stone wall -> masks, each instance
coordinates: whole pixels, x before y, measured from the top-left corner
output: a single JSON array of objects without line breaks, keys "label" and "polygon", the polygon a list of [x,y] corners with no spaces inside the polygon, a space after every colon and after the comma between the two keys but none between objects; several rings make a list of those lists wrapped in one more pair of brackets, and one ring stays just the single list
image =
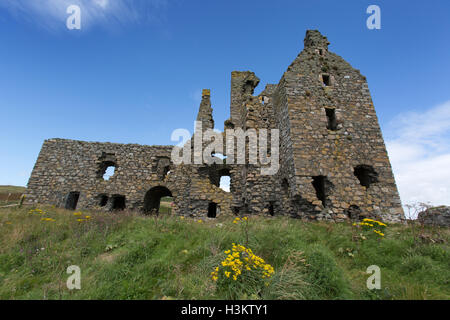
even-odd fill
[{"label": "stone wall", "polygon": [[[146,192],[153,186],[158,185],[161,181],[161,162],[165,162],[170,159],[171,146],[146,146],[131,144],[124,144],[89,142],[60,139],[50,139],[45,141],[39,155],[28,184],[28,192],[27,197],[29,201],[47,203],[54,203],[63,207],[67,195],[71,192],[80,192],[78,207],[95,207],[97,203],[97,196],[104,195],[109,197],[108,208],[111,204],[111,195],[126,195],[126,207],[135,208],[141,206]],[[114,175],[108,180],[103,179],[105,164],[115,166]]]},{"label": "stone wall", "polygon": [[[252,71],[232,71],[231,78],[230,118],[225,122],[225,129],[253,129],[258,133],[263,129],[279,129],[279,170],[273,175],[261,175],[261,165],[248,162],[248,153],[260,151],[256,146],[246,146],[246,163],[185,164],[174,165],[170,158],[172,146],[144,146],[128,144],[96,143],[57,139],[45,141],[28,185],[28,199],[33,202],[51,203],[61,206],[83,208],[98,208],[106,210],[128,208],[150,212],[158,209],[160,197],[174,196],[173,212],[182,215],[215,217],[219,214],[242,214],[287,215],[300,218],[339,221],[368,217],[397,222],[403,220],[403,211],[374,107],[365,77],[340,57],[328,50],[329,41],[317,31],[309,30],[306,34],[303,50],[282,76],[278,84],[269,84],[259,96],[252,95],[260,80]],[[205,130],[214,128],[209,89],[204,89],[197,118]],[[220,176],[231,176],[230,193],[219,188]],[[106,182],[102,177],[105,168],[112,165],[116,166],[115,174]]]},{"label": "stone wall", "polygon": [[[231,200],[231,194],[226,192],[212,184],[209,177],[199,174],[195,166],[174,166],[170,160],[172,146],[146,146],[131,144],[124,144],[89,142],[60,139],[50,139],[45,141],[41,150],[29,181],[26,198],[28,202],[35,203],[53,204],[58,206],[71,208],[73,201],[69,198],[75,194],[79,194],[72,209],[80,209],[84,208],[104,210],[121,209],[141,210],[147,212],[152,209],[152,197],[157,197],[157,206],[161,197],[171,195],[174,199],[174,213],[180,214],[204,216],[207,212],[209,203],[214,201],[218,206],[217,216],[220,212],[230,214]],[[114,175],[107,180],[102,179],[107,166],[115,166]],[[122,197],[125,201],[123,209],[117,199]]]},{"label": "stone wall", "polygon": [[[340,57],[328,51],[328,40],[317,31],[308,31],[305,40],[305,48],[290,66],[280,82],[284,89],[286,96],[295,169],[296,189],[301,196],[322,212],[315,217],[337,220],[346,218],[349,207],[360,209],[362,215],[378,215],[388,221],[398,221],[403,215],[403,211],[373,104],[365,77]],[[325,181],[325,200],[321,202],[312,183],[313,177],[323,177]]]}]

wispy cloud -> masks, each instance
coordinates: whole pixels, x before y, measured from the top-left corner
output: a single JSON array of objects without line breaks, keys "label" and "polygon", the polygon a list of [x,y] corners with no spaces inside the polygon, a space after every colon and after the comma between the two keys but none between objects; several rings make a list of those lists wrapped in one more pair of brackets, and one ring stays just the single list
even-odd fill
[{"label": "wispy cloud", "polygon": [[88,29],[95,25],[107,27],[118,24],[157,23],[164,19],[164,12],[168,5],[168,0],[1,0],[0,6],[9,11],[13,16],[19,20],[26,21],[52,31],[60,30],[64,30],[66,25],[65,23],[69,15],[66,11],[70,5],[76,5],[80,7],[81,11],[82,29]]},{"label": "wispy cloud", "polygon": [[408,204],[416,202],[429,202],[434,205],[450,205],[450,100],[424,112],[410,112],[402,114],[396,117],[389,126],[386,143],[396,180],[403,204]]}]

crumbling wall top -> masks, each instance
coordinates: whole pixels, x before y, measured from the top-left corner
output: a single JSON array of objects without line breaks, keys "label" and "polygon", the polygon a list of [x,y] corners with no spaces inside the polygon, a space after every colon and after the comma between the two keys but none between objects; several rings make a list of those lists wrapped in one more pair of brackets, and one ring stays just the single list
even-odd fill
[{"label": "crumbling wall top", "polygon": [[330,43],[327,38],[327,37],[323,36],[318,30],[306,30],[306,35],[304,40],[304,44],[305,48],[322,48],[328,50],[328,46]]}]

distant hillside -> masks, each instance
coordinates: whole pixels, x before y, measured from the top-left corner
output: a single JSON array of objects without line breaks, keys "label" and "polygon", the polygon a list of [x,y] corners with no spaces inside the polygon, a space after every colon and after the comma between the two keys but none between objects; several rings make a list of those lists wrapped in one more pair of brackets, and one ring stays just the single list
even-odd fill
[{"label": "distant hillside", "polygon": [[21,194],[25,192],[26,188],[27,187],[20,186],[2,185],[0,185],[0,193],[19,193]]},{"label": "distant hillside", "polygon": [[26,187],[18,186],[2,185],[4,186],[0,186],[0,201],[4,201],[6,202],[0,204],[9,204],[9,203],[18,201],[23,193],[26,191]]}]

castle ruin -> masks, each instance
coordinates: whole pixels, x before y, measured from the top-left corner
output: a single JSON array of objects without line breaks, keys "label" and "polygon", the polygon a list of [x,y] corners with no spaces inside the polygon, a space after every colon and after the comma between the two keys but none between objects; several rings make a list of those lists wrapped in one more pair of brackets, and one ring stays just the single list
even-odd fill
[{"label": "castle ruin", "polygon": [[[401,222],[404,214],[372,100],[365,77],[339,56],[328,51],[329,41],[316,30],[307,30],[304,42],[304,49],[287,69],[278,84],[270,84],[257,96],[252,95],[259,81],[254,73],[233,71],[231,77],[230,117],[225,123],[225,129],[241,128],[245,130],[279,129],[279,169],[274,175],[262,175],[260,164],[231,164],[221,160],[211,164],[174,164],[171,158],[172,146],[153,146],[75,141],[63,139],[49,139],[44,142],[28,183],[26,198],[29,203],[52,204],[69,209],[88,209],[111,210],[130,209],[146,212],[159,211],[161,197],[173,196],[173,212],[178,215],[215,218],[220,215],[234,215],[251,214],[277,216],[284,215],[308,219],[337,221],[374,217],[393,222]],[[209,90],[204,90],[197,120],[202,123],[203,129],[214,128]],[[221,189],[218,184],[222,176],[230,176],[230,193]],[[114,175],[107,180],[102,177],[108,167],[115,167]]]}]

